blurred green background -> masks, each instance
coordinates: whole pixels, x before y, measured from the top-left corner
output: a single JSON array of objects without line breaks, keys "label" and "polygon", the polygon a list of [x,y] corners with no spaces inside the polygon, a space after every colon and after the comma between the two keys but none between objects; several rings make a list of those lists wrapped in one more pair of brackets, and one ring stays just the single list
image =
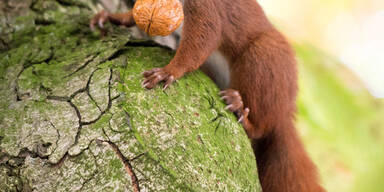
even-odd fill
[{"label": "blurred green background", "polygon": [[318,167],[324,187],[330,192],[384,192],[384,102],[382,98],[384,91],[384,1],[377,0],[262,0],[260,2],[271,19],[295,44],[300,74],[300,88],[298,106],[299,111],[297,119],[298,129],[306,146],[308,151]]},{"label": "blurred green background", "polygon": [[[300,76],[299,77],[300,89],[298,101],[298,113],[297,120],[298,130],[310,155],[318,167],[322,183],[328,192],[384,192],[384,100],[377,97],[384,97],[384,0],[260,0],[259,2],[271,20],[290,40],[294,45],[296,50]],[[124,10],[126,6],[118,0],[105,1],[101,0],[93,2],[102,2],[95,9],[105,8],[111,11]]]},{"label": "blurred green background", "polygon": [[300,89],[298,103],[298,107],[299,111],[297,121],[298,129],[311,156],[317,165],[322,179],[322,183],[329,192],[382,192],[384,188],[383,180],[384,176],[384,109],[383,101],[372,96],[370,94],[354,76],[353,74],[336,60],[327,54],[306,44],[296,46],[300,70]]}]

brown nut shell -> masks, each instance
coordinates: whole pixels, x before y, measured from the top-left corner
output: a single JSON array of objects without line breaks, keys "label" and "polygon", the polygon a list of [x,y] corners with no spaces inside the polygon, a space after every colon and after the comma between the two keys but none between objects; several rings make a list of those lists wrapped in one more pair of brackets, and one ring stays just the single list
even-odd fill
[{"label": "brown nut shell", "polygon": [[166,36],[170,34],[177,29],[180,25],[184,18],[183,9],[182,5],[179,0],[138,0],[135,4],[133,10],[133,16],[137,26],[151,36]]}]

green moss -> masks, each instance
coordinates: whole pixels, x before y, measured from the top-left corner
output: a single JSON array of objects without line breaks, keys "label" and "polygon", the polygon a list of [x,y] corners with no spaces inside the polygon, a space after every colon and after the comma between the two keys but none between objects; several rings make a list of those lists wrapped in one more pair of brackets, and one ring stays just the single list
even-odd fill
[{"label": "green moss", "polygon": [[[212,109],[210,102],[207,98],[218,100],[218,90],[207,77],[198,72],[191,73],[164,91],[159,87],[149,91],[142,88],[140,83],[142,79],[140,74],[143,70],[166,65],[173,56],[172,52],[165,52],[160,48],[127,48],[127,65],[125,69],[120,70],[124,83],[119,86],[127,93],[124,108],[132,117],[132,126],[135,131],[135,136],[148,152],[151,158],[160,162],[161,167],[165,169],[173,178],[180,178],[193,189],[202,191],[201,187],[205,182],[208,186],[208,180],[216,180],[211,189],[232,190],[245,189],[242,184],[231,186],[226,183],[240,179],[244,181],[251,190],[257,188],[251,178],[256,179],[256,169],[252,153],[241,152],[243,148],[249,148],[249,143],[239,124],[235,123],[233,115],[223,110],[224,106],[223,102],[216,102]],[[217,122],[211,122],[219,113],[224,115]],[[197,174],[184,175],[185,170]],[[220,167],[225,168],[225,171],[217,169]],[[205,170],[210,166],[210,171]],[[193,153],[185,153],[189,150]],[[230,154],[232,160],[228,160]]]},{"label": "green moss", "polygon": [[[18,156],[21,149],[26,148],[33,153],[41,156],[23,157],[24,163],[19,167],[21,180],[39,191],[70,191],[77,190],[100,191],[117,190],[124,191],[131,182],[131,178],[126,172],[122,163],[110,145],[99,140],[109,140],[117,145],[126,158],[130,160],[143,190],[154,191],[218,191],[260,190],[257,178],[255,162],[249,142],[242,128],[231,113],[224,111],[224,105],[218,95],[218,89],[209,79],[199,71],[189,74],[175,83],[165,91],[159,88],[148,90],[141,88],[142,71],[152,68],[166,65],[174,55],[172,51],[157,46],[133,47],[126,45],[130,38],[129,30],[116,29],[103,39],[95,35],[88,27],[89,13],[87,9],[76,7],[72,3],[50,0],[46,1],[38,0],[34,5],[29,18],[25,17],[16,19],[19,30],[12,33],[12,41],[10,49],[0,55],[0,71],[2,75],[0,98],[0,113],[0,148],[9,156]],[[0,180],[2,186],[13,187],[19,180],[10,183]]]},{"label": "green moss", "polygon": [[[110,167],[114,169],[118,169],[117,170],[122,168],[123,167],[122,162],[118,159],[112,159],[109,164]],[[109,154],[112,155],[114,154]]]}]

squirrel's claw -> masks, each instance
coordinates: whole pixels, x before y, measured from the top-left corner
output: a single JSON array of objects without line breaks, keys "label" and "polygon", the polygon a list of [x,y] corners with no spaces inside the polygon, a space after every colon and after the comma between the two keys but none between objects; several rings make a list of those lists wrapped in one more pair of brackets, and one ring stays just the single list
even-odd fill
[{"label": "squirrel's claw", "polygon": [[248,118],[249,113],[250,109],[249,108],[245,108],[243,111],[243,113],[238,120],[239,123],[243,123],[244,119]]},{"label": "squirrel's claw", "polygon": [[244,119],[246,119],[248,116],[250,110],[247,108],[244,109],[244,105],[240,94],[237,90],[232,89],[229,89],[222,91],[219,93],[221,97],[225,102],[227,105],[224,110],[228,110],[234,113],[237,117],[239,122],[242,123]]},{"label": "squirrel's claw", "polygon": [[221,91],[220,94],[223,97],[221,97],[225,102],[228,105],[224,108],[227,110],[229,110],[233,112],[236,112],[240,110],[243,110],[243,102],[239,92],[237,90],[231,89],[226,89],[228,90]]},{"label": "squirrel's claw", "polygon": [[170,75],[168,79],[169,80],[166,80],[165,84],[164,82],[163,90],[167,89],[169,85],[173,83],[175,80],[174,76]]},{"label": "squirrel's claw", "polygon": [[90,20],[90,24],[89,24],[92,31],[95,31],[96,30],[96,26],[97,24],[98,28],[102,30],[103,33],[104,25],[108,20],[108,17],[109,13],[103,10],[98,13]]},{"label": "squirrel's claw", "polygon": [[142,72],[142,75],[147,78],[148,77],[155,73],[156,72],[160,71],[162,69],[160,68],[153,68],[153,69],[146,71]]},{"label": "squirrel's claw", "polygon": [[147,71],[146,71],[142,73],[145,78],[146,79],[142,82],[142,86],[148,89],[152,89],[154,86],[160,82],[165,81],[163,88],[164,89],[165,89],[171,84],[175,81],[175,79],[173,75],[171,75],[162,68],[154,68],[154,69]]}]

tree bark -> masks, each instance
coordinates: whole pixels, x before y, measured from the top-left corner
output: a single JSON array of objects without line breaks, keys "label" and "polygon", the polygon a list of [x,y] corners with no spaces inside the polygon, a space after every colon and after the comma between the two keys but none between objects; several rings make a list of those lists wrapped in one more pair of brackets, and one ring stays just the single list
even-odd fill
[{"label": "tree bark", "polygon": [[224,110],[224,105],[218,95],[218,89],[205,75],[198,71],[187,75],[164,91],[159,87],[153,90],[146,90],[141,87],[142,71],[152,68],[166,65],[173,56],[174,52],[150,41],[131,40],[129,29],[121,28],[110,28],[108,35],[102,38],[96,33],[91,32],[88,26],[89,17],[93,14],[83,1],[57,0],[32,0],[28,1],[1,1],[0,6],[0,51],[0,191],[194,191],[261,191],[257,176],[256,166],[251,147],[245,133],[232,114]]}]

